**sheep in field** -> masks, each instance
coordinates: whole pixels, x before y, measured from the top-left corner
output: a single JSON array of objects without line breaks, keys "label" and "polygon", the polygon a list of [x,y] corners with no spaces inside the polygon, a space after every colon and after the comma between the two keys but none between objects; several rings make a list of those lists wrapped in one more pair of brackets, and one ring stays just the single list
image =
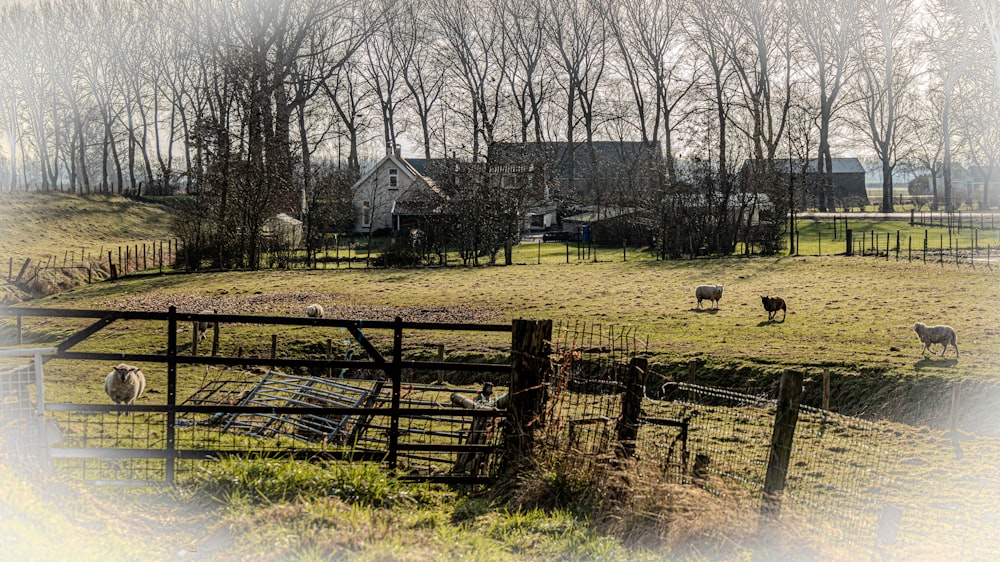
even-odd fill
[{"label": "sheep in field", "polygon": [[954,347],[956,354],[956,359],[959,355],[956,333],[952,327],[946,325],[928,326],[921,322],[918,322],[912,327],[923,344],[922,354],[928,352],[934,353],[930,349],[931,344],[939,344],[943,345],[941,356],[945,355],[949,345]]},{"label": "sheep in field", "polygon": [[[212,326],[212,322],[205,320],[200,320],[195,323],[198,335],[198,340],[200,341],[204,339],[207,334],[207,330]],[[203,310],[198,313],[204,315],[209,314],[214,314],[218,312],[214,310]]]},{"label": "sheep in field", "polygon": [[782,322],[784,322],[787,312],[786,302],[780,297],[761,296],[763,306],[768,315],[768,321],[775,321],[777,310],[781,310],[783,314]]},{"label": "sheep in field", "polygon": [[140,368],[121,363],[108,374],[105,380],[105,390],[108,396],[117,404],[131,405],[144,391],[146,384],[145,378]]},{"label": "sheep in field", "polygon": [[324,310],[321,304],[312,304],[306,307],[306,316],[313,318],[323,318],[324,314]]},{"label": "sheep in field", "polygon": [[709,300],[714,304],[714,308],[718,309],[718,302],[722,297],[724,288],[723,285],[701,285],[696,288],[695,294],[697,301],[697,306],[700,310],[703,300]]}]

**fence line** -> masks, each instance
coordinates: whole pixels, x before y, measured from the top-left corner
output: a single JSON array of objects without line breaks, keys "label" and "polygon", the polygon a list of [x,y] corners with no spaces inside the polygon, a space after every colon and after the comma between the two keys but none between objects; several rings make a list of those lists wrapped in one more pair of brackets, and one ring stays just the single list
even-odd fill
[{"label": "fence line", "polygon": [[114,279],[131,274],[154,270],[162,271],[166,268],[174,268],[178,251],[178,241],[174,239],[150,241],[138,241],[128,244],[101,246],[95,253],[93,248],[65,249],[61,256],[57,254],[47,254],[40,257],[14,257],[0,258],[0,273],[8,282],[28,286],[37,280],[45,270],[64,271],[87,271],[87,283],[91,283],[95,279]]}]

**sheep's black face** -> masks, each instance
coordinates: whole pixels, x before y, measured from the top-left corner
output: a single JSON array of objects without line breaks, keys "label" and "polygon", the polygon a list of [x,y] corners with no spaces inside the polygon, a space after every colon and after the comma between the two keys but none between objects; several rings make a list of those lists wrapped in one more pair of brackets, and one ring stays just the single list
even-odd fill
[{"label": "sheep's black face", "polygon": [[122,383],[127,382],[129,377],[130,371],[129,369],[119,368],[115,367],[114,370],[117,377]]}]

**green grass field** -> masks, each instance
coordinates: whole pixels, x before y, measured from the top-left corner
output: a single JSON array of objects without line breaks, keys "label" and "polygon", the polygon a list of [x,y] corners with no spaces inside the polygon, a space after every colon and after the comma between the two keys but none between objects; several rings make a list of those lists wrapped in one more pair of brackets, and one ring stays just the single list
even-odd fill
[{"label": "green grass field", "polygon": [[[648,346],[653,380],[686,380],[688,362],[696,361],[698,383],[766,391],[785,367],[806,371],[806,402],[817,403],[822,370],[832,373],[832,409],[844,413],[905,421],[917,427],[897,426],[892,477],[899,480],[905,518],[931,511],[943,516],[904,521],[902,536],[911,541],[897,556],[936,560],[945,553],[932,537],[959,532],[974,520],[977,542],[993,527],[1000,486],[996,479],[1000,401],[1000,272],[987,266],[831,255],[839,252],[828,224],[801,224],[799,256],[658,261],[643,253],[605,247],[585,256],[562,244],[523,244],[517,247],[513,266],[400,269],[341,268],[152,276],[91,284],[24,304],[35,307],[164,311],[172,304],[185,313],[210,308],[229,314],[301,315],[306,303],[320,302],[332,318],[507,323],[516,318],[551,318],[558,322],[634,328]],[[332,483],[303,466],[228,466],[191,491],[202,498],[112,489],[82,491],[31,487],[20,474],[0,470],[0,512],[17,515],[0,519],[0,535],[15,537],[10,555],[58,557],[71,550],[79,560],[101,559],[138,531],[152,536],[143,552],[116,550],[122,560],[173,559],[182,551],[208,559],[309,559],[428,560],[459,557],[479,560],[526,559],[662,559],[665,553],[597,532],[586,514],[560,510],[511,512],[503,502],[431,488],[399,488],[364,474],[342,474]],[[673,494],[679,511],[668,535],[684,547],[671,554],[691,559],[797,558],[795,554],[758,544],[733,519],[754,520],[754,507],[735,507],[690,490],[654,491]],[[106,404],[100,383],[109,366],[56,360],[46,366],[48,400]],[[166,346],[163,326],[118,321],[78,346],[76,350],[154,353]],[[428,332],[405,340],[406,354],[426,357],[442,342],[448,350],[502,361],[510,344],[500,336],[452,339]],[[924,357],[911,325],[949,323],[957,330],[961,357]],[[272,331],[261,326],[222,326],[219,352],[266,355]],[[89,322],[23,318],[25,346],[56,344]],[[279,355],[292,357],[320,353],[321,343],[340,334],[304,327],[279,333]],[[396,509],[346,501],[337,491],[365,486],[394,498]],[[0,223],[0,241],[12,235],[13,222],[39,211],[54,225],[63,216],[34,201]],[[945,434],[952,384],[963,382],[960,440]],[[697,309],[693,287],[706,282],[727,287],[718,310]],[[759,296],[783,295],[790,309],[785,322],[768,322]],[[923,238],[923,230],[903,224],[854,222],[851,229],[893,233]],[[81,245],[71,228],[56,229],[70,238],[32,250],[32,236],[21,239],[20,251],[43,253]],[[150,366],[148,403],[162,402],[165,372],[161,366]],[[311,491],[295,498],[269,496],[261,503],[249,499],[255,492],[280,486]],[[206,371],[190,368],[182,372],[182,397],[197,387]],[[14,319],[0,318],[0,339],[14,336]],[[1000,551],[988,542],[963,552],[976,554]],[[560,475],[543,474],[539,480],[566,487]],[[851,559],[850,553],[825,552],[819,558]],[[95,210],[95,227],[115,218]],[[374,342],[385,350],[388,335],[373,333]],[[112,237],[96,244],[124,241],[128,228]],[[87,537],[90,529],[104,530],[98,540]],[[74,198],[50,200],[75,208]],[[159,237],[155,229],[137,239]],[[815,235],[815,253],[806,241]]]}]

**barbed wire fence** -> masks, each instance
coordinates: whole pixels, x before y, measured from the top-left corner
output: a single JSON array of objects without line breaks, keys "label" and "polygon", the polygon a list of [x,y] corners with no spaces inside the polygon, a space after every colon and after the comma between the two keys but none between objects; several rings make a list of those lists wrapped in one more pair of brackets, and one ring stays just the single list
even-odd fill
[{"label": "barbed wire fence", "polygon": [[[668,482],[693,483],[741,504],[760,502],[765,496],[778,402],[770,393],[750,394],[672,381],[662,388],[663,399],[643,398],[633,455]],[[883,444],[890,431],[882,424],[800,405],[787,469],[782,469],[782,513],[815,529],[831,542],[867,552],[894,540],[899,520],[888,500],[890,452]],[[621,455],[620,429],[628,401],[630,366],[644,351],[644,342],[629,328],[580,323],[560,326],[553,331],[553,360],[545,432],[556,453],[577,470],[600,471]]]}]

